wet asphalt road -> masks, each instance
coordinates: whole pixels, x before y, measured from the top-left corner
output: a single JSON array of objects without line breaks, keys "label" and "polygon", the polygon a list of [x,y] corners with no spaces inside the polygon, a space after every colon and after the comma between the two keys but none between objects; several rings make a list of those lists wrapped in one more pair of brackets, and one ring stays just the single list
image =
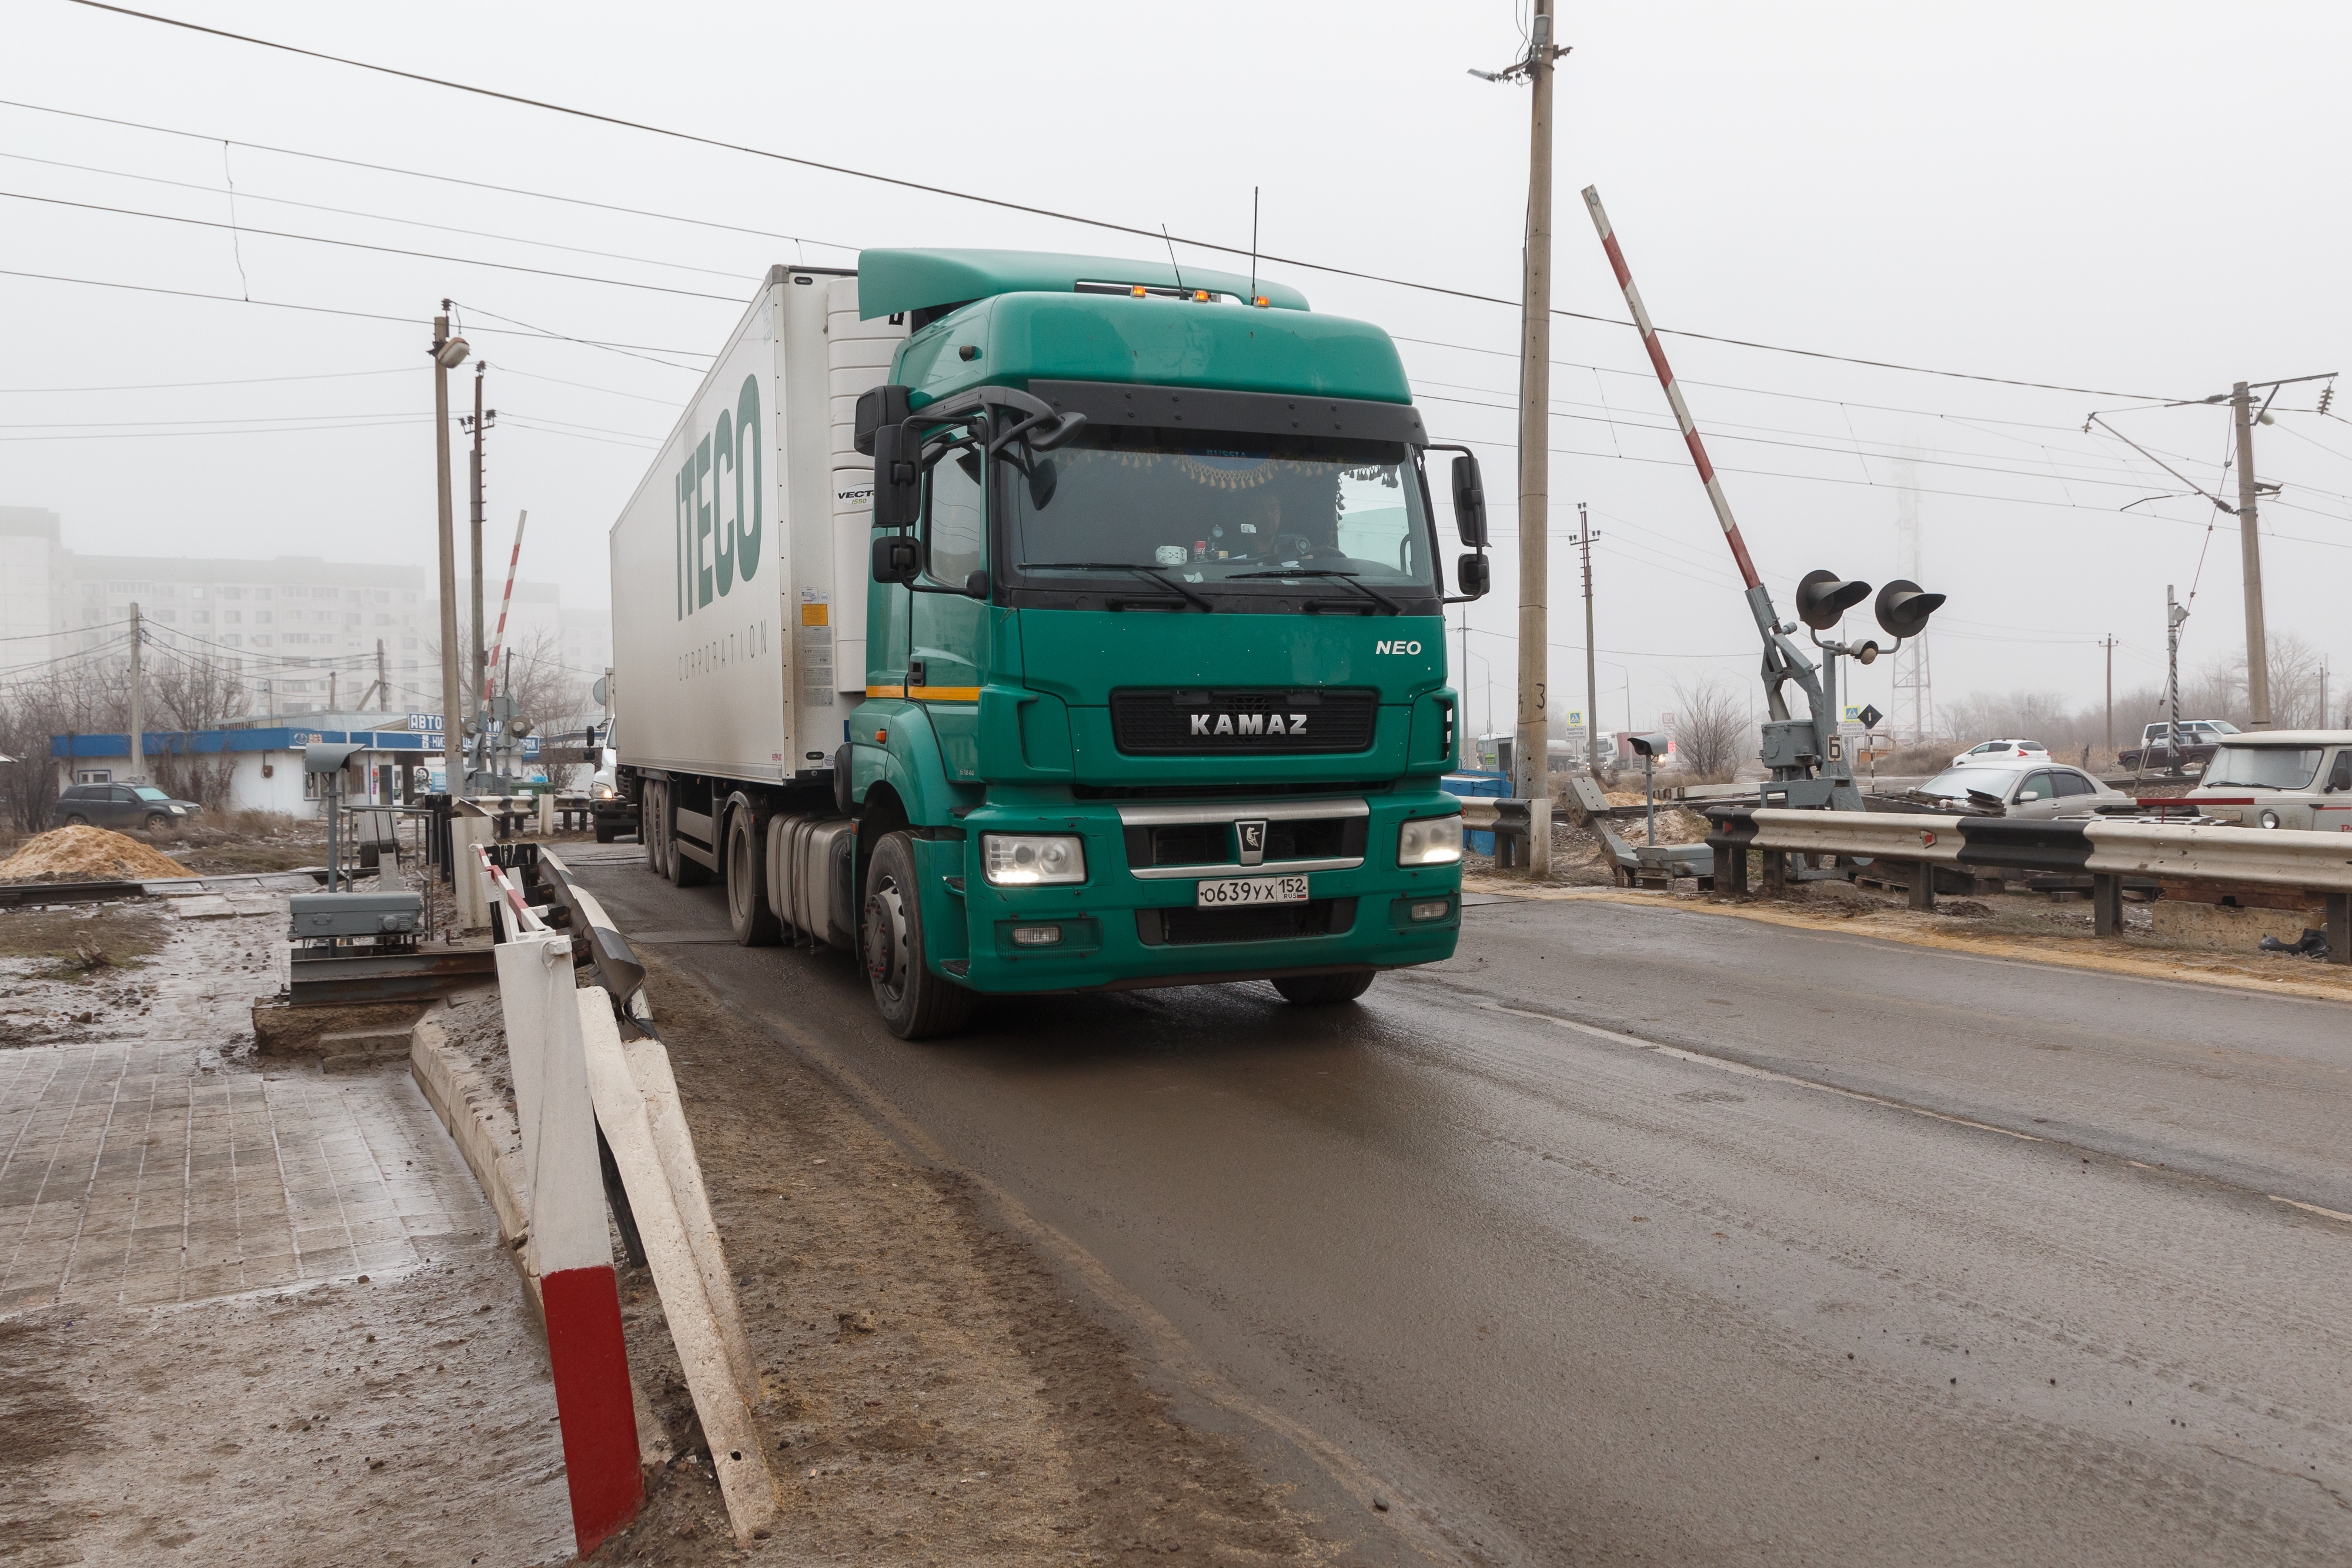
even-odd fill
[{"label": "wet asphalt road", "polygon": [[[908,1045],[882,1030],[844,956],[726,946],[719,894],[670,890],[632,862],[582,867],[618,920],[750,1014],[788,1021],[803,1050],[850,1071],[937,1144],[1086,1249],[1237,1388],[1352,1456],[1396,1505],[1365,1534],[1375,1556],[1481,1562],[2341,1563],[2352,1558],[2352,1224],[2294,1205],[2352,1213],[2352,1009],[1969,956],[1693,913],[1575,901],[1474,906],[1454,961],[1383,977],[1357,1007],[1291,1009],[1263,985],[994,1003],[958,1041]],[[1284,1448],[1309,1504],[1354,1507]]]}]

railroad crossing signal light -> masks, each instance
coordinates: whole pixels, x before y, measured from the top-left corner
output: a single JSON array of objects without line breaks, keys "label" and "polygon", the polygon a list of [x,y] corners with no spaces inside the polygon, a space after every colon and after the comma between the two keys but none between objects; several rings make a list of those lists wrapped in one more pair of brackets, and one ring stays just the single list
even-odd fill
[{"label": "railroad crossing signal light", "polygon": [[1833,628],[1848,610],[1870,595],[1871,585],[1866,582],[1839,580],[1833,572],[1818,570],[1808,573],[1801,581],[1796,591],[1796,613],[1804,623],[1819,632]]},{"label": "railroad crossing signal light", "polygon": [[1915,636],[1923,631],[1931,615],[1946,601],[1946,595],[1925,591],[1914,581],[1895,579],[1880,591],[1875,607],[1876,619],[1886,632],[1899,639]]}]

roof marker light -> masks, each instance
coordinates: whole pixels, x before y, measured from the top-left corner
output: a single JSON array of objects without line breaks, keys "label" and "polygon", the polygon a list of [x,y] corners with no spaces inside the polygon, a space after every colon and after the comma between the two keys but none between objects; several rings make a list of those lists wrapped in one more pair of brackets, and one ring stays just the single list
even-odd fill
[{"label": "roof marker light", "polygon": [[1192,297],[1195,302],[1210,302],[1212,294],[1206,290],[1193,290]]},{"label": "roof marker light", "polygon": [[1255,297],[1252,302],[1254,307],[1259,308],[1270,308],[1270,301],[1268,297],[1261,295]]},{"label": "roof marker light", "polygon": [[1148,291],[1146,286],[1137,285],[1132,287],[1130,291],[1133,298],[1145,298]]}]

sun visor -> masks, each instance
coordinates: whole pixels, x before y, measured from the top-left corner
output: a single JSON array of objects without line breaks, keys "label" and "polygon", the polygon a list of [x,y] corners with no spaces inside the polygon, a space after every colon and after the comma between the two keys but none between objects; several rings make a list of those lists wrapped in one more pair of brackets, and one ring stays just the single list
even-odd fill
[{"label": "sun visor", "polygon": [[[898,248],[863,250],[858,258],[858,299],[861,319],[868,319],[1014,292],[1082,292],[1112,294],[1140,287],[1162,296],[1180,287],[1250,299],[1253,282],[1247,275],[1186,266],[1181,269],[1170,263],[1038,252]],[[1255,293],[1274,309],[1308,310],[1307,298],[1295,288],[1260,277],[1255,281]]]}]

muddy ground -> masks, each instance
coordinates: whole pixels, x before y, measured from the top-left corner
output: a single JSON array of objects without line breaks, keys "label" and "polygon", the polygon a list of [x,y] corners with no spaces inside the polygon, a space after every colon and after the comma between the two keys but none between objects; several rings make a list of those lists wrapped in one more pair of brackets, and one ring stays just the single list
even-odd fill
[{"label": "muddy ground", "polygon": [[179,919],[169,899],[0,913],[0,1565],[235,1563],[252,1568],[563,1561],[572,1551],[568,1497],[542,1339],[488,1207],[403,1065],[323,1079],[315,1061],[255,1059],[249,1008],[282,983],[287,918],[281,894],[266,915]]},{"label": "muddy ground", "polygon": [[735,1547],[650,1276],[625,1269],[621,1281],[632,1364],[666,1425],[677,1459],[654,1479],[645,1516],[605,1551],[613,1562],[669,1564],[832,1560],[913,1564],[1105,1563],[1148,1555],[1251,1563],[1355,1562],[1259,1477],[1234,1439],[1184,1426],[1140,1380],[1140,1364],[1026,1245],[994,1227],[986,1206],[960,1177],[912,1157],[870,1122],[842,1088],[802,1061],[788,1046],[653,956],[649,981],[738,1287],[765,1394],[756,1412],[787,1507],[774,1540]]}]

